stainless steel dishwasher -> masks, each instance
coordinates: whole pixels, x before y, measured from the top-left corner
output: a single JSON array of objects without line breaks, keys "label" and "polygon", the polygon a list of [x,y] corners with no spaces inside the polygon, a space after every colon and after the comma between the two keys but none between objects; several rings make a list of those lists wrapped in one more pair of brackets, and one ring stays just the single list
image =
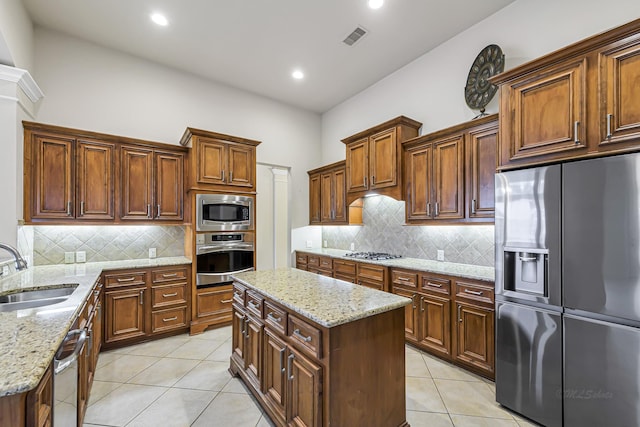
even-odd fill
[{"label": "stainless steel dishwasher", "polygon": [[84,346],[86,338],[86,333],[84,329],[76,329],[68,332],[54,357],[54,377],[53,381],[54,385],[53,400],[54,400],[53,419],[55,427],[73,427],[77,425],[78,375],[78,357]]}]

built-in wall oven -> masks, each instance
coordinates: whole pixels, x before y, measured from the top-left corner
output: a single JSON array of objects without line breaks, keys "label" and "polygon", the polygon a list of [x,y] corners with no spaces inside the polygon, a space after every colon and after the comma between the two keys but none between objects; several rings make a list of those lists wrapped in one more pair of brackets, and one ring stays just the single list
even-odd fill
[{"label": "built-in wall oven", "polygon": [[240,232],[233,233],[205,233],[196,235],[196,267],[197,271],[196,284],[198,288],[213,286],[231,282],[231,274],[254,270],[254,233]]},{"label": "built-in wall oven", "polygon": [[254,229],[254,199],[250,196],[215,194],[196,194],[196,215],[197,219],[196,226],[196,231],[226,232],[224,231],[245,231]]}]

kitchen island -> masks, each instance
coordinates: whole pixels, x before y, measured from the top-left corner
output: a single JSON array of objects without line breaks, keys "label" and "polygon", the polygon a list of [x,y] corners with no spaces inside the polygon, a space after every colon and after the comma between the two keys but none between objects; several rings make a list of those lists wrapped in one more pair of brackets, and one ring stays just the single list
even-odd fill
[{"label": "kitchen island", "polygon": [[234,274],[232,345],[230,371],[242,379],[274,422],[278,425],[319,426],[407,426],[405,403],[404,306],[411,303],[410,299],[295,269],[280,269]]}]

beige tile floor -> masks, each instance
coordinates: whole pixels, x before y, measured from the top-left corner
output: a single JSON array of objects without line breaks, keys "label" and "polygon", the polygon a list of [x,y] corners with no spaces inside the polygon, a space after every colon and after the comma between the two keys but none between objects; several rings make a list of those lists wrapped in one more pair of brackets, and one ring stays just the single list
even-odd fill
[{"label": "beige tile floor", "polygon": [[[241,382],[227,372],[231,350],[231,328],[225,327],[191,337],[186,334],[120,349],[101,353],[84,422],[85,427],[107,426],[146,427],[156,426],[169,427],[187,426],[202,427],[268,427],[272,424]],[[406,358],[407,420],[412,427],[468,426],[507,427],[529,426],[533,425],[501,407],[495,401],[495,388],[493,383],[417,350],[407,345]]]}]

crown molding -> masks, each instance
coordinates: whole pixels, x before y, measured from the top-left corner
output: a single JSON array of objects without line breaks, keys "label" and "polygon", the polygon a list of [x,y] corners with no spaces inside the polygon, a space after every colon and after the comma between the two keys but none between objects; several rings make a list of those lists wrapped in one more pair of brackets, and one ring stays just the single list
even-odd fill
[{"label": "crown molding", "polygon": [[0,81],[5,81],[17,84],[17,85],[22,91],[33,103],[36,103],[45,96],[37,84],[28,71],[21,69],[0,64]]}]

